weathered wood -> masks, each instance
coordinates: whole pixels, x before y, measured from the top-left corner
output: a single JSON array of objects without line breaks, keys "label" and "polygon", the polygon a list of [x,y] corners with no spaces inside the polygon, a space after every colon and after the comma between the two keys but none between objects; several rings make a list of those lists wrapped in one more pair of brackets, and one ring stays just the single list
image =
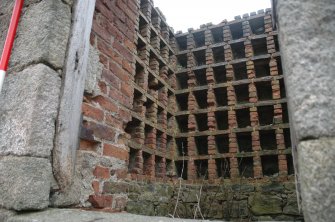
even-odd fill
[{"label": "weathered wood", "polygon": [[71,36],[69,41],[69,45],[63,76],[62,91],[56,131],[55,146],[53,152],[53,170],[60,189],[64,190],[70,186],[73,181],[75,161],[77,146],[78,148],[81,110],[86,75],[87,73],[87,63],[90,43],[89,41],[92,25],[93,16],[96,0],[77,0],[74,5],[73,23]]}]

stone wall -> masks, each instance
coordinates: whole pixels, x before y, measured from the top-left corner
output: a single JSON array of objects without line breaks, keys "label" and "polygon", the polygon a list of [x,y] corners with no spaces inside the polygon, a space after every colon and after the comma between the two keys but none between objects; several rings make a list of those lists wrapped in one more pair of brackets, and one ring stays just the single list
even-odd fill
[{"label": "stone wall", "polygon": [[335,182],[335,171],[334,167],[335,151],[334,147],[335,127],[335,105],[334,73],[335,67],[334,63],[335,53],[335,21],[334,17],[335,7],[335,2],[331,0],[312,1],[290,0],[286,1],[273,1],[278,23],[279,37],[282,53],[288,97],[295,156],[295,163],[297,171],[298,185],[301,196],[304,214],[306,221],[334,221],[335,203],[335,198],[332,194]]},{"label": "stone wall", "polygon": [[[246,221],[253,220],[274,220],[279,221],[284,220],[288,221],[299,220],[303,220],[302,216],[298,211],[294,181],[289,181],[281,183],[277,181],[249,182],[242,180],[238,183],[233,184],[226,180],[222,180],[220,184],[210,185],[206,182],[202,185],[187,185],[182,182],[175,218],[194,218],[194,214],[198,201],[198,197],[200,197],[200,207],[203,217],[209,219],[217,219]],[[125,209],[128,212],[138,214],[156,216],[169,216],[173,215],[177,200],[179,188],[179,182],[171,183],[150,183],[129,181],[125,182],[109,183],[105,185],[104,192],[109,193],[122,193],[128,196],[129,200]],[[198,210],[196,218],[202,218]]]},{"label": "stone wall", "polygon": [[[9,209],[18,210],[45,209],[49,204],[49,195],[53,179],[51,163],[51,154],[55,132],[55,126],[61,88],[61,74],[63,70],[71,24],[71,11],[72,3],[60,0],[50,1],[32,1],[25,1],[9,66],[8,75],[5,80],[3,90],[0,96],[0,148],[0,182],[0,207]],[[0,45],[3,46],[14,2],[14,1],[1,1],[0,13],[1,17],[1,34]]]}]

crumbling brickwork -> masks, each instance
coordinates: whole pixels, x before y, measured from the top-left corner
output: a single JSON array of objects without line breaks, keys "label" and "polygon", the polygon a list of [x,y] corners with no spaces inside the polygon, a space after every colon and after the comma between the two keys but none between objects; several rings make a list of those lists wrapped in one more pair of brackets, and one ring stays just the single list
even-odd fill
[{"label": "crumbling brickwork", "polygon": [[97,0],[96,5],[91,36],[91,51],[96,52],[99,60],[100,69],[92,70],[97,72],[93,78],[93,87],[86,87],[82,108],[83,114],[83,120],[81,133],[80,152],[87,154],[93,154],[95,158],[99,160],[92,172],[95,178],[92,182],[94,193],[89,199],[93,206],[99,208],[113,208],[115,209],[124,208],[124,197],[105,194],[104,189],[108,185],[108,181],[125,178],[127,174],[127,162],[129,158],[129,150],[126,146],[127,137],[124,131],[126,125],[131,119],[131,115],[133,96],[133,86],[129,83],[134,81],[134,74],[135,70],[134,55],[136,48],[134,42],[138,16],[138,6],[136,1],[128,1],[124,0],[112,1]]},{"label": "crumbling brickwork", "polygon": [[[92,50],[96,55],[99,64],[86,89],[83,105],[83,125],[81,134],[80,153],[93,154],[97,161],[92,170],[94,177],[92,184],[93,193],[89,198],[89,202],[96,208],[107,208],[111,210],[125,210],[137,213],[146,213],[135,206],[149,203],[145,200],[141,203],[133,185],[124,181],[140,182],[140,187],[147,182],[164,183],[169,182],[168,190],[175,190],[168,197],[174,202],[176,197],[176,189],[174,185],[180,176],[185,184],[200,184],[204,183],[219,187],[223,185],[238,186],[235,184],[253,184],[252,187],[275,186],[282,182],[293,183],[293,171],[290,138],[285,90],[276,30],[272,29],[271,10],[261,10],[256,13],[246,14],[230,22],[224,21],[217,25],[207,24],[202,26],[197,30],[189,29],[188,33],[175,32],[167,25],[163,13],[149,0],[134,1],[126,0],[97,1],[91,37]],[[263,196],[262,189],[252,188],[246,199],[232,198],[235,204],[246,206],[243,218],[255,213],[248,205],[264,204],[269,196]],[[290,192],[289,198],[285,193],[282,200],[270,195],[269,198],[281,203],[288,209],[294,198],[294,194]],[[154,203],[154,215],[163,215],[166,210],[163,203]],[[221,209],[226,203],[217,202],[217,208]],[[294,211],[289,219],[299,215]],[[267,214],[281,214],[278,210]]]}]

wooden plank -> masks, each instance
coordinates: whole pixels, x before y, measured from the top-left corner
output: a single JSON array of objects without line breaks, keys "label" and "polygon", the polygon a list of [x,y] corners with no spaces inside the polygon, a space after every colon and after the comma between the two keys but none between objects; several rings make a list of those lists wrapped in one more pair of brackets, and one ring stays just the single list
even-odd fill
[{"label": "wooden plank", "polygon": [[55,177],[61,190],[65,190],[66,188],[70,187],[73,181],[76,152],[79,145],[79,133],[81,118],[81,108],[85,84],[85,80],[87,73],[87,64],[89,52],[90,40],[89,42],[95,5],[96,0],[77,0],[74,5],[74,11],[71,37],[70,37],[68,50],[62,80],[62,89],[60,105],[56,130],[55,146],[53,152],[53,167]]}]

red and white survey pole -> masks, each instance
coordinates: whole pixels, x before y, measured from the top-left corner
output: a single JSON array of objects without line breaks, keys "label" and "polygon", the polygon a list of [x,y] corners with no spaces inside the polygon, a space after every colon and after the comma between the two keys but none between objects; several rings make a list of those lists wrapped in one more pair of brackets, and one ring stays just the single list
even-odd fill
[{"label": "red and white survey pole", "polygon": [[0,62],[0,94],[1,92],[5,77],[9,61],[13,45],[16,34],[17,27],[19,22],[21,11],[23,6],[24,0],[16,0],[12,15],[11,20],[8,31],[6,40],[4,46]]}]

